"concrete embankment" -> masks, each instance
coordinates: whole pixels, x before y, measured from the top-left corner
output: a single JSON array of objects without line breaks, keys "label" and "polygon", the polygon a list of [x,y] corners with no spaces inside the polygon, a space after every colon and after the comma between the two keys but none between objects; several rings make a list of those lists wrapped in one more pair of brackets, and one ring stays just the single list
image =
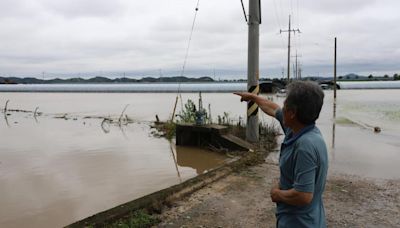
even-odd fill
[{"label": "concrete embankment", "polygon": [[112,224],[120,219],[128,218],[132,212],[143,209],[150,213],[156,213],[160,212],[162,207],[169,205],[178,200],[202,188],[207,185],[220,179],[235,171],[238,171],[248,166],[260,163],[264,161],[265,155],[263,152],[259,152],[246,152],[241,156],[231,160],[219,167],[208,172],[195,177],[184,182],[137,199],[99,213],[67,226],[72,228],[77,227],[84,227],[88,226],[97,227],[103,227]]}]

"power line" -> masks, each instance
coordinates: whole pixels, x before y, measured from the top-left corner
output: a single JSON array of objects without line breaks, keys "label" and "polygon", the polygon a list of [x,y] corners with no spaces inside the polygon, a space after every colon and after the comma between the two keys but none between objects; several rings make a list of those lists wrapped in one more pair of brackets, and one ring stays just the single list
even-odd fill
[{"label": "power line", "polygon": [[[278,12],[278,8],[276,2],[276,0],[273,0],[274,7],[275,11],[275,15],[277,22],[278,27],[279,25],[279,30],[281,30],[282,29],[281,22]],[[282,46],[283,48],[284,46],[283,38],[281,33],[279,33],[280,35],[280,39]]]},{"label": "power line", "polygon": [[198,0],[197,3],[195,10],[194,18],[192,24],[191,30],[187,47],[185,56],[183,65],[182,67],[181,76],[185,75],[184,74],[185,69],[187,61],[189,51],[191,42],[194,29],[195,25],[195,22],[197,17],[197,13],[199,9],[199,1],[201,0]]},{"label": "power line", "polygon": [[299,28],[300,24],[300,20],[299,5],[299,0],[297,0],[297,25]]},{"label": "power line", "polygon": [[[297,18],[296,16],[297,27],[300,27],[300,17],[299,4],[299,0],[297,0],[297,5],[296,3],[297,7],[296,5],[297,9]],[[301,52],[302,47],[301,38],[300,36],[296,36],[296,48],[300,50]]]},{"label": "power line", "polygon": [[[198,11],[199,9],[199,1],[201,0],[198,0],[196,5],[195,12],[193,20],[189,37],[188,45],[187,46],[183,64],[180,76],[183,77],[184,75],[186,65],[190,47],[191,42],[194,29]],[[179,82],[176,100],[175,103],[172,116],[171,118],[171,122],[173,122],[174,117],[178,100],[178,95],[181,101],[181,109],[183,109],[183,101],[182,96],[180,92],[181,86],[181,82],[179,79]]]},{"label": "power line", "polygon": [[280,30],[280,33],[285,32],[289,33],[288,34],[288,51],[287,73],[287,84],[289,84],[290,76],[290,58],[291,40],[291,35],[292,31],[295,35],[296,32],[300,33],[300,31],[297,27],[297,29],[291,29],[291,15],[289,15],[289,23],[288,30]]},{"label": "power line", "polygon": [[275,16],[277,20],[279,28],[280,30],[282,27],[280,21],[280,19],[277,12],[278,11],[277,8],[276,1],[274,0],[273,1],[275,12]]},{"label": "power line", "polygon": [[290,14],[293,14],[293,0],[290,0]]},{"label": "power line", "polygon": [[243,0],[241,0],[242,10],[243,10],[244,16],[246,23],[248,22],[247,16],[243,2]]}]

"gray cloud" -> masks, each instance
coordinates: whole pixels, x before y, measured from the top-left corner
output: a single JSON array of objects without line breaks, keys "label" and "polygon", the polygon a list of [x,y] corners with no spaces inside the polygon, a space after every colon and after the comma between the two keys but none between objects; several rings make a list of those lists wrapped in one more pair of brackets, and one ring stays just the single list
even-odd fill
[{"label": "gray cloud", "polygon": [[119,0],[115,0],[111,1],[107,0],[73,0],[63,1],[45,0],[41,3],[44,10],[52,13],[58,16],[62,16],[69,19],[77,17],[100,17],[102,18],[110,16],[115,16],[118,14],[122,14],[124,10],[123,3]]},{"label": "gray cloud", "polygon": [[[155,0],[139,1],[119,0],[115,1],[101,0],[38,0],[34,1],[22,0],[1,0],[0,8],[0,75],[38,76],[42,71],[65,75],[81,72],[108,72],[113,75],[118,75],[122,72],[130,72],[134,74],[152,74],[157,75],[162,68],[165,75],[179,74],[182,67],[197,0]],[[316,1],[306,0],[263,0],[262,5],[263,23],[260,27],[260,76],[281,76],[282,67],[286,67],[287,49],[287,33],[279,34],[279,29],[287,29],[288,14],[292,13],[293,28],[299,27],[302,32],[292,37],[293,56],[298,52],[304,74],[332,76],[333,50],[333,38],[338,36],[338,60],[341,73],[394,73],[400,71],[400,47],[397,42],[400,32],[398,10],[400,2],[395,0]],[[189,76],[212,75],[214,68],[218,74],[224,76],[245,77],[247,64],[247,28],[239,2],[221,1],[201,1],[186,68]]]},{"label": "gray cloud", "polygon": [[[315,13],[324,14],[343,15],[347,15],[370,7],[377,2],[380,2],[377,0],[354,0],[350,1],[346,0],[337,0],[333,1],[329,0],[322,0],[318,1],[308,0],[301,1],[302,6],[306,11]],[[386,1],[388,0],[383,0]]]}]

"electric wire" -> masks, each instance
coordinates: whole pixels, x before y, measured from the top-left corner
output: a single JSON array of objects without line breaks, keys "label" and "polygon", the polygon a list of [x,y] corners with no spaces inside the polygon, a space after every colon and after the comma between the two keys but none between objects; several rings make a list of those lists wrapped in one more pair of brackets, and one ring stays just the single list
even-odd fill
[{"label": "electric wire", "polygon": [[[301,34],[299,34],[301,33],[297,34],[296,39],[296,52],[298,51],[301,57],[302,55],[302,43]],[[296,12],[297,16],[297,26],[299,29],[300,25],[300,17],[301,19],[300,15],[299,4],[299,0],[297,0],[296,6],[297,10],[296,8],[297,14]],[[298,62],[299,68],[300,70],[301,68],[301,63],[300,61]]]},{"label": "electric wire", "polygon": [[244,17],[247,24],[248,22],[247,16],[243,2],[243,0],[241,0],[241,4],[244,15]]},{"label": "electric wire", "polygon": [[275,11],[275,16],[277,20],[279,28],[280,30],[282,28],[281,24],[280,20],[281,21],[279,16],[278,13],[277,7],[276,0],[273,0],[274,7]]},{"label": "electric wire", "polygon": [[293,0],[290,0],[290,14],[294,15],[293,14]]},{"label": "electric wire", "polygon": [[[275,15],[277,22],[278,27],[279,25],[279,29],[281,32],[282,28],[281,21],[279,15],[277,7],[276,0],[273,0],[274,7],[275,11]],[[280,41],[283,48],[285,45],[283,39],[282,33],[278,33],[280,36]]]},{"label": "electric wire", "polygon": [[[189,53],[189,51],[193,34],[198,11],[199,9],[199,4],[200,0],[197,0],[196,9],[195,7],[195,12],[193,20],[189,37],[188,44],[186,50],[183,64],[180,76],[183,77],[184,75],[186,66]],[[179,95],[181,102],[181,110],[183,110],[183,103],[182,96],[180,91],[181,87],[181,81],[179,81],[178,90],[178,94],[176,95]]]}]

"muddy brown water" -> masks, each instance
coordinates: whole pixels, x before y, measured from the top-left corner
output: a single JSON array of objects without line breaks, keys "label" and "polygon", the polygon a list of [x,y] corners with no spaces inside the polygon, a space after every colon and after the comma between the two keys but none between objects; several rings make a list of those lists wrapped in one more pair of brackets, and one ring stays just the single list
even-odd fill
[{"label": "muddy brown water", "polygon": [[[5,119],[1,112],[0,123],[0,227],[59,227],[147,194],[173,185],[204,172],[223,163],[227,157],[208,151],[185,147],[176,147],[165,139],[152,136],[149,122],[154,120],[157,113],[161,120],[167,120],[171,114],[176,94],[166,93],[146,94],[90,93],[0,93],[0,107],[4,107],[5,100],[9,100],[8,109],[34,110],[37,106],[43,114],[35,119],[31,113],[12,112]],[[400,161],[400,90],[344,90],[338,92],[337,107],[337,120],[334,129],[332,97],[332,91],[326,91],[326,98],[321,116],[317,123],[323,133],[330,151],[330,172],[340,172],[376,178],[400,178],[400,172],[397,168]],[[202,95],[205,108],[211,103],[211,113],[214,119],[226,112],[231,120],[236,121],[245,114],[245,103],[240,103],[238,97],[231,94],[215,93],[207,93]],[[107,124],[101,127],[101,119],[87,119],[86,116],[104,116],[118,118],[127,103],[126,114],[136,122],[125,126]],[[198,94],[182,94],[184,101],[191,97],[197,104]],[[260,114],[261,121],[278,124],[274,119]],[[368,126],[379,126],[383,130],[378,135]],[[280,104],[284,98],[267,95]],[[55,116],[62,116],[68,112],[67,119],[56,119]],[[269,156],[277,159],[279,153],[275,152]],[[182,106],[179,101],[178,110]]]}]

